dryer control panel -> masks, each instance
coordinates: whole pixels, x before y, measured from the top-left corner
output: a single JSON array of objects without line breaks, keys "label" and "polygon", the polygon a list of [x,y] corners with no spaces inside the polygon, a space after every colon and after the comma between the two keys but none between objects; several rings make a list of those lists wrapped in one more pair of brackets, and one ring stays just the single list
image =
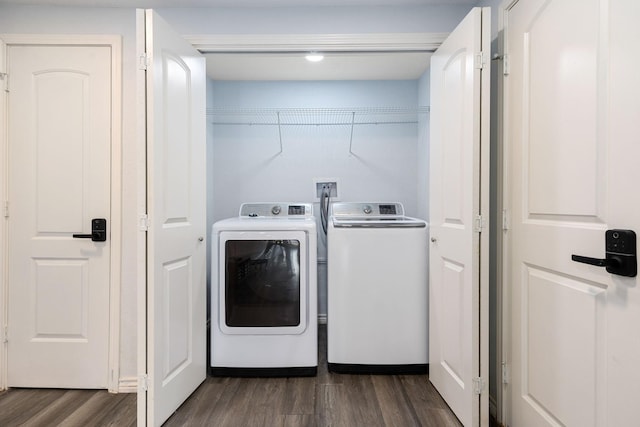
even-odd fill
[{"label": "dryer control panel", "polygon": [[309,203],[293,203],[267,202],[265,203],[245,203],[241,205],[239,215],[240,217],[255,218],[307,218],[313,216],[313,206]]}]

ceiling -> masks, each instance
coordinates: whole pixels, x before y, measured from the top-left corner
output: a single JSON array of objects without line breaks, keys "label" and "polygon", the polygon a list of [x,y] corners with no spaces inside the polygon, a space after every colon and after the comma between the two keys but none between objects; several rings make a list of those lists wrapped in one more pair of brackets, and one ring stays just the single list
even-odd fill
[{"label": "ceiling", "polygon": [[420,78],[427,68],[431,54],[424,52],[381,52],[377,53],[325,53],[323,61],[314,63],[306,61],[303,53],[292,53],[288,54],[276,53],[227,53],[205,54],[207,65],[207,75],[214,80],[412,80]]},{"label": "ceiling", "polygon": [[154,8],[177,7],[183,8],[196,7],[292,7],[327,6],[412,6],[445,4],[452,5],[459,4],[474,6],[479,0],[0,0],[0,4],[71,6],[94,7],[150,7]]},{"label": "ceiling", "polygon": [[[317,63],[306,62],[302,53],[209,53],[205,54],[209,78],[216,80],[406,80],[419,78],[428,67],[431,52],[359,52],[355,53],[343,52],[325,53],[324,61]],[[475,5],[479,0],[0,0],[0,4],[93,7],[144,7],[163,8],[178,7],[182,8],[197,7],[287,7],[338,6],[418,6],[444,4],[451,5]]]}]

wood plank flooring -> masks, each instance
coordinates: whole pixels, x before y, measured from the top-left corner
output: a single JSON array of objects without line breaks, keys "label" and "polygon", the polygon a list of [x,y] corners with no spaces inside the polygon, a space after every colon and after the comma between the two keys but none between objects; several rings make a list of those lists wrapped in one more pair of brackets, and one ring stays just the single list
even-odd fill
[{"label": "wood plank flooring", "polygon": [[67,427],[84,426],[117,426],[127,427],[136,425],[136,394],[111,394],[104,390],[97,391],[93,390],[28,389],[11,389],[0,394],[0,426],[7,427],[20,426],[41,427],[63,426]]},{"label": "wood plank flooring", "polygon": [[[329,373],[326,366],[326,329],[320,328],[320,361],[317,377],[287,378],[243,378],[209,377],[166,423],[166,427],[184,426],[249,427],[255,426],[302,427],[310,426],[319,427],[329,426],[360,427],[390,426],[405,427],[413,426],[444,427],[461,425],[434,388],[430,384],[426,375],[353,375]],[[110,394],[105,391],[67,390],[12,389],[0,394],[0,426],[136,426],[136,398],[134,394]]]}]

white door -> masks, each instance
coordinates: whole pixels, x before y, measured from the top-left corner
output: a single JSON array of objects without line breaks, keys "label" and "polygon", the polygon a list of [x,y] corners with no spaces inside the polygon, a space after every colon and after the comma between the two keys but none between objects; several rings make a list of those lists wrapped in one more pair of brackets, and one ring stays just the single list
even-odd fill
[{"label": "white door", "polygon": [[488,425],[488,322],[488,167],[489,68],[490,12],[488,8],[474,8],[437,50],[431,60],[430,215],[430,273],[429,358],[430,380],[462,423],[467,426]]},{"label": "white door", "polygon": [[150,60],[147,71],[147,129],[148,211],[150,223],[148,238],[147,341],[149,386],[147,400],[147,425],[161,425],[197,387],[206,378],[206,287],[205,158],[206,96],[204,58],[189,44],[178,36],[155,12],[148,10],[146,14],[146,50]]},{"label": "white door", "polygon": [[638,278],[610,274],[603,268],[572,261],[572,254],[604,259],[606,229],[631,229],[640,234],[640,199],[637,186],[640,182],[640,89],[638,47],[640,36],[640,3],[634,0],[520,0],[507,7],[505,36],[510,74],[505,77],[506,145],[508,152],[509,205],[512,227],[509,232],[512,329],[512,376],[511,393],[512,410],[510,426],[628,426],[640,423],[640,338],[640,283]]},{"label": "white door", "polygon": [[8,99],[9,192],[8,309],[8,386],[16,387],[106,388],[108,373],[110,252],[109,228],[106,241],[98,242],[83,238],[73,238],[73,234],[91,234],[92,218],[104,218],[108,227],[110,223],[111,97],[111,48],[97,46],[10,45],[7,49],[8,72],[10,80]]}]

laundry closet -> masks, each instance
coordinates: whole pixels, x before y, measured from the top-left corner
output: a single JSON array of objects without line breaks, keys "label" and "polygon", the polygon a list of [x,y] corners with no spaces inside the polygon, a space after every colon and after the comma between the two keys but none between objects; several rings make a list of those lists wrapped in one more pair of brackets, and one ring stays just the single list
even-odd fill
[{"label": "laundry closet", "polygon": [[[238,81],[221,80],[209,81],[207,119],[210,144],[207,162],[211,171],[208,194],[210,210],[209,222],[238,215],[238,207],[244,202],[287,201],[313,203],[319,219],[319,195],[316,190],[316,182],[336,182],[338,188],[331,201],[361,201],[402,202],[408,215],[426,219],[428,208],[428,71],[418,78],[406,80]],[[326,240],[319,226],[318,256],[319,318],[326,321]],[[429,54],[424,54],[425,70]],[[392,62],[394,53],[387,53]],[[301,53],[298,60],[306,61]]]},{"label": "laundry closet", "polygon": [[[214,66],[209,68],[207,119],[209,143],[209,224],[237,215],[236,208],[243,203],[288,201],[319,204],[318,183],[332,183],[333,201],[403,203],[406,215],[434,221],[429,243],[424,239],[425,256],[406,264],[406,268],[421,262],[434,271],[430,295],[408,297],[428,301],[429,327],[428,363],[433,367],[429,378],[463,421],[479,417],[478,408],[488,408],[487,396],[480,391],[488,374],[488,364],[480,365],[480,338],[475,331],[486,331],[486,312],[479,302],[487,300],[488,233],[480,234],[488,218],[489,124],[488,120],[490,9],[474,8],[448,37],[443,38],[429,65],[412,78],[342,79],[282,79],[260,80],[259,74],[248,80],[216,79]],[[335,282],[326,266],[335,248],[327,255],[327,241],[320,232],[318,256],[318,320],[328,322],[330,336],[336,303],[326,294]],[[228,279],[218,280],[221,260],[212,258],[211,295],[228,284]],[[367,363],[367,354],[333,360],[333,366]],[[370,304],[372,312],[386,304],[384,298]],[[212,297],[212,327],[219,301]],[[409,330],[401,325],[394,328],[398,335]],[[357,307],[358,293],[348,296]],[[363,203],[363,213],[370,213],[367,203]],[[399,274],[396,280],[401,284],[405,275]],[[206,55],[208,49],[201,44],[200,51]],[[380,289],[373,285],[366,293]]]}]

